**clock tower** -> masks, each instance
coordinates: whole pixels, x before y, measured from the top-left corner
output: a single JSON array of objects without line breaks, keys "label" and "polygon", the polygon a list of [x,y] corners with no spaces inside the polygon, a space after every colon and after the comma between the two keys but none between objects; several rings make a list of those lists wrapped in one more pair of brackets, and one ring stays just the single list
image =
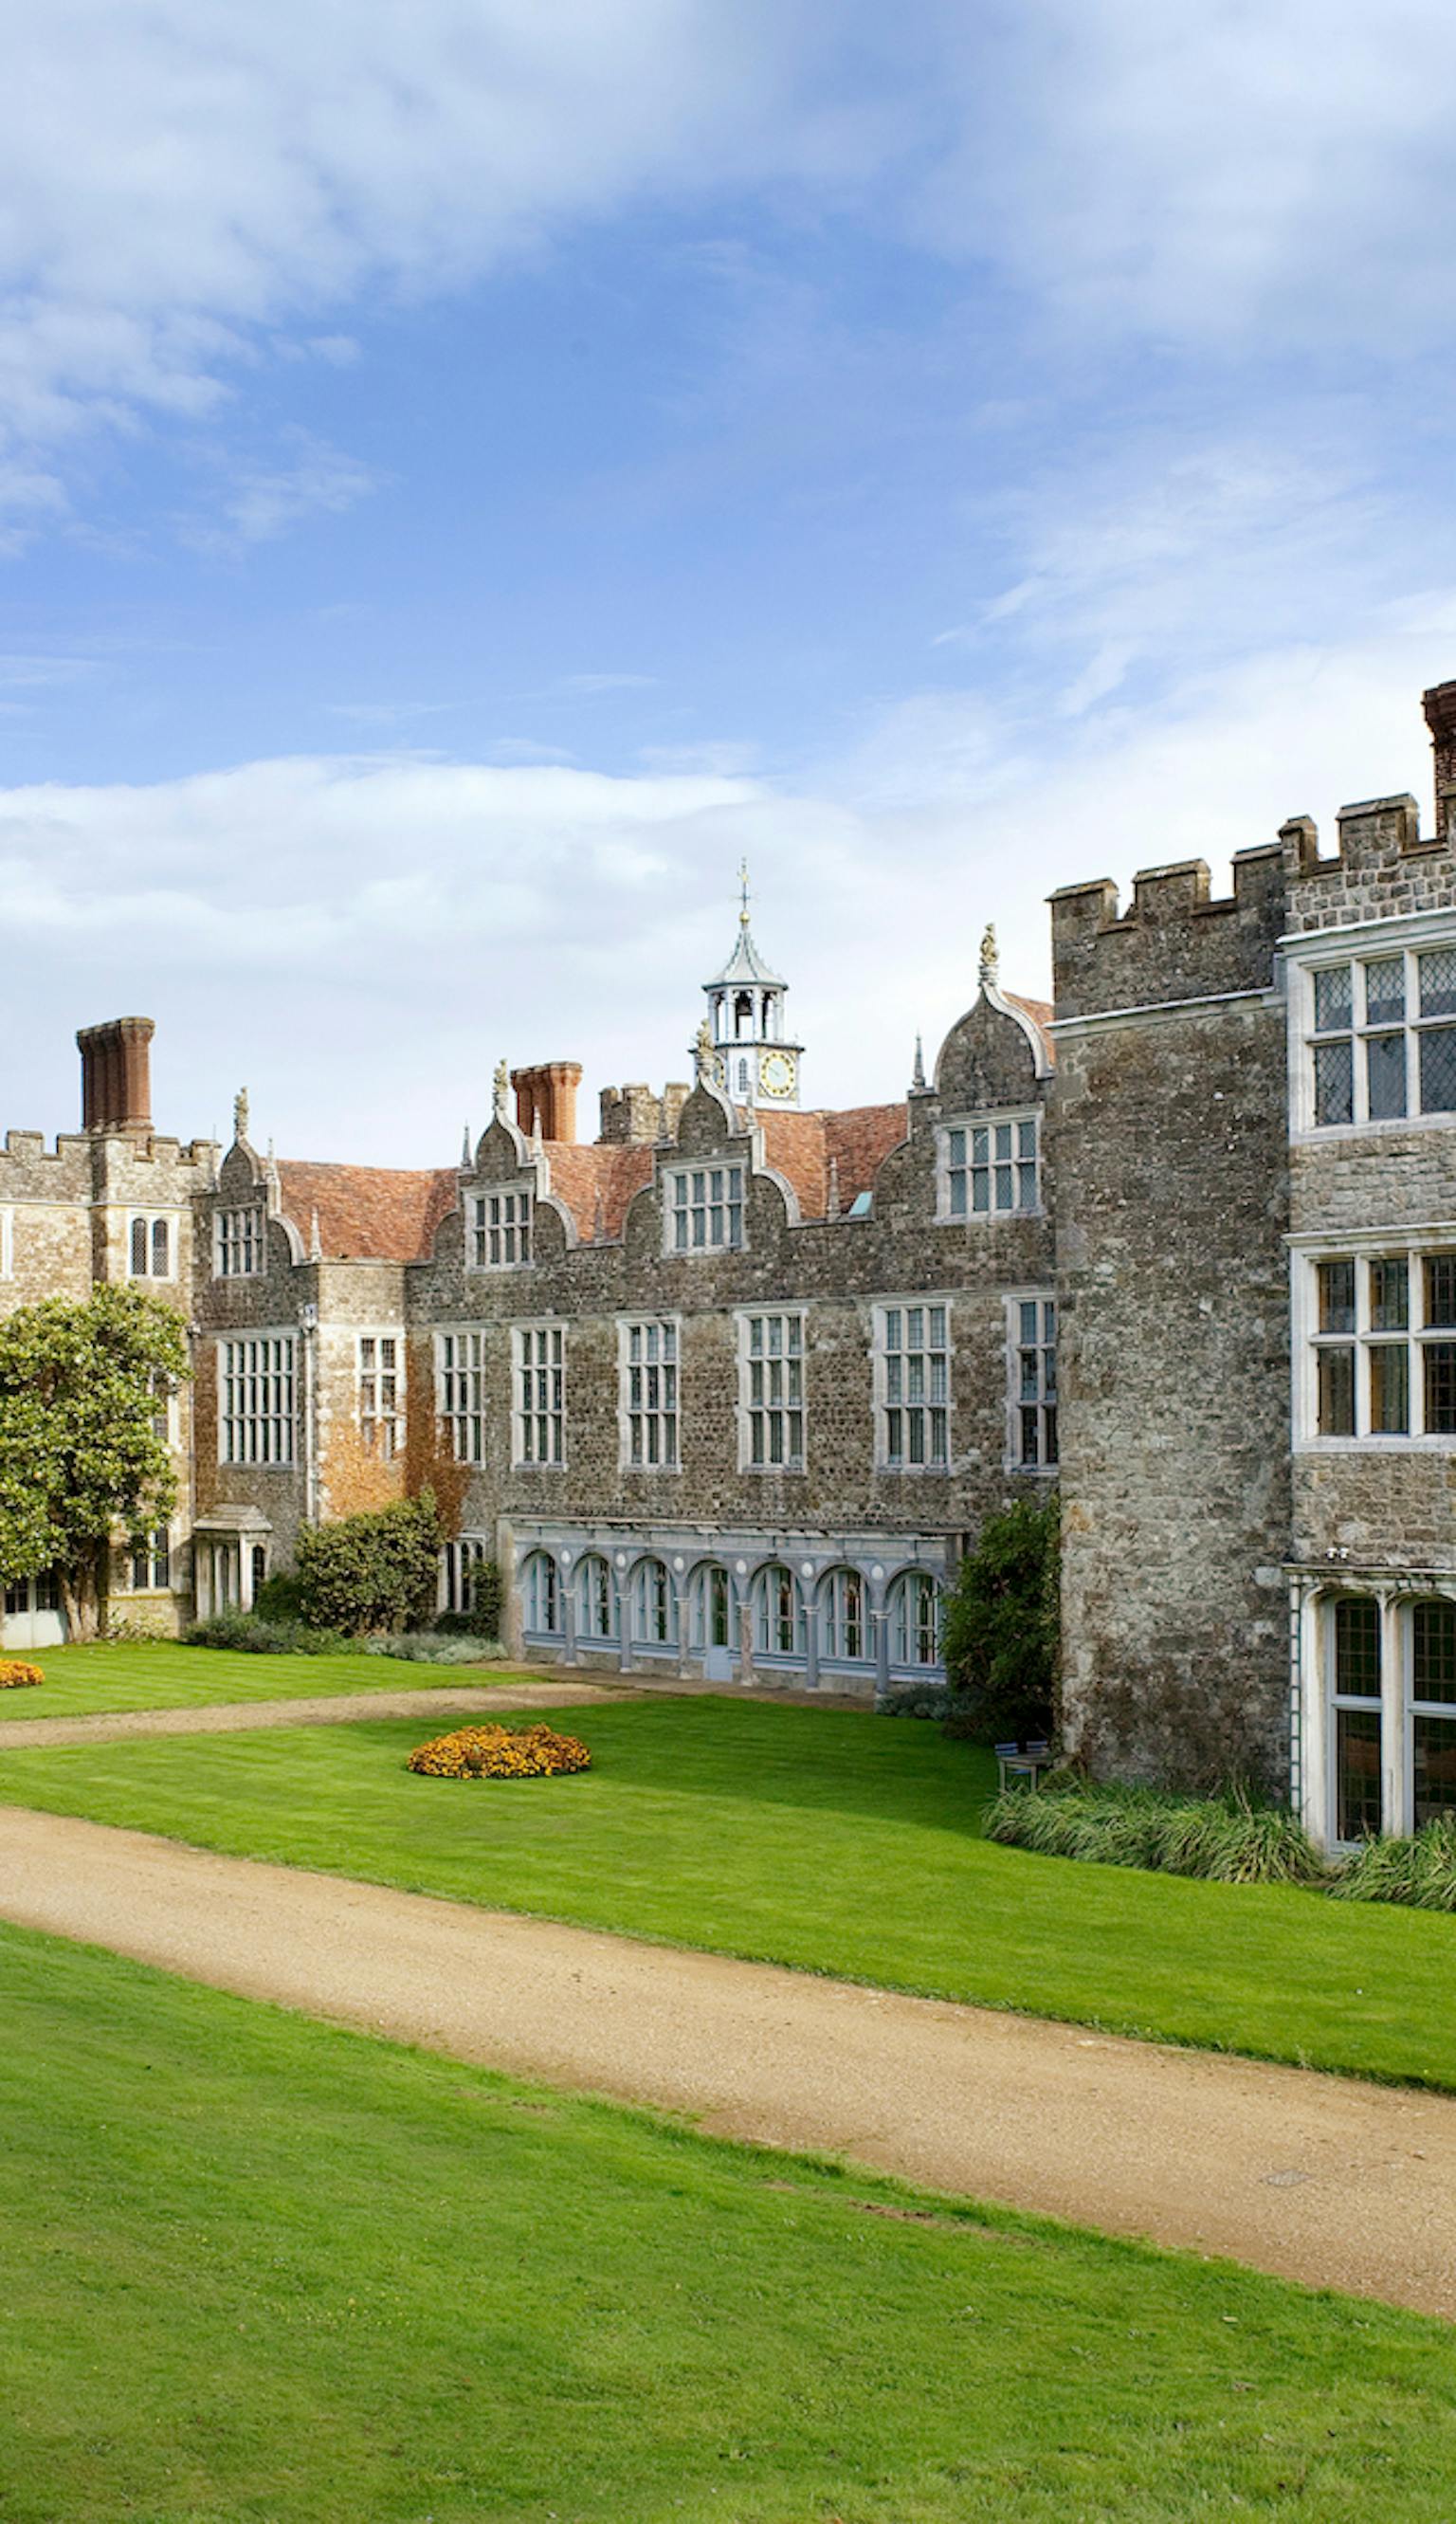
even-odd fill
[{"label": "clock tower", "polygon": [[764,961],[753,940],[750,924],[748,872],[746,862],[740,869],[741,902],[738,939],[732,955],[720,972],[703,986],[708,1002],[706,1054],[708,1073],[736,1103],[771,1108],[799,1109],[802,1046],[786,1038],[784,1005],[788,985]]}]

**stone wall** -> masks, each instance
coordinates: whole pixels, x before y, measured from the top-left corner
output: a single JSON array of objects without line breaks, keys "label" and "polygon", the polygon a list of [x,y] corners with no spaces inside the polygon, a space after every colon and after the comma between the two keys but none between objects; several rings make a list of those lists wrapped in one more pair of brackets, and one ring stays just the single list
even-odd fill
[{"label": "stone wall", "polygon": [[1119,919],[1110,887],[1055,899],[1056,970],[1058,1071],[1051,1147],[1061,1305],[1062,1484],[1065,1501],[1063,1722],[1067,1741],[1101,1773],[1173,1782],[1210,1780],[1236,1770],[1279,1783],[1287,1765],[1287,1659],[1283,1569],[1288,1526],[1286,1053],[1283,1004],[1271,987],[1284,905],[1277,853],[1253,852],[1238,861],[1231,905],[1206,907],[1206,870],[1140,878],[1133,912]]},{"label": "stone wall", "polygon": [[[488,1462],[470,1475],[460,1509],[465,1529],[492,1532],[499,1520],[609,1519],[633,1528],[671,1523],[771,1533],[868,1527],[891,1533],[962,1536],[1026,1480],[1007,1469],[1006,1292],[1051,1286],[1053,1256],[1050,1212],[952,1223],[936,1221],[936,1134],[943,1115],[988,1104],[1043,1107],[1046,1094],[1028,1027],[983,999],[946,1043],[937,1090],[911,1099],[909,1139],[880,1166],[869,1215],[804,1222],[783,1181],[762,1168],[757,1139],[714,1089],[701,1088],[688,1098],[658,1169],[682,1155],[735,1159],[749,1169],[746,1248],[680,1259],[663,1251],[662,1194],[655,1181],[634,1198],[618,1240],[582,1242],[551,1202],[538,1205],[532,1264],[508,1271],[466,1269],[461,1211],[440,1228],[433,1258],[407,1271],[412,1328],[486,1328]],[[945,1474],[877,1469],[872,1340],[877,1299],[943,1297],[951,1309],[951,1462]],[[738,1311],[805,1308],[806,1464],[799,1473],[740,1470]],[[681,1323],[681,1469],[649,1473],[622,1467],[617,1322],[633,1314],[671,1316]],[[536,1470],[511,1464],[510,1326],[543,1318],[567,1323],[565,1464]],[[501,1121],[483,1139],[462,1193],[513,1186],[540,1189],[541,1167],[518,1130]],[[414,1368],[411,1410],[424,1407]]]}]

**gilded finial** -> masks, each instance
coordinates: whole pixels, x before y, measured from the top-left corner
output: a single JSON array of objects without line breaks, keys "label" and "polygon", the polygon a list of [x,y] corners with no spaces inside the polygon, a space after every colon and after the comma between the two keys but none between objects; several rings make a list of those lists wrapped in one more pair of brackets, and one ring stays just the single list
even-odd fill
[{"label": "gilded finial", "polygon": [[493,1086],[495,1113],[498,1119],[504,1115],[508,1105],[510,1082],[508,1061],[503,1057],[496,1065]]},{"label": "gilded finial", "polygon": [[746,857],[741,862],[739,874],[741,894],[740,923],[746,930],[750,924],[750,888],[748,863]]},{"label": "gilded finial", "polygon": [[713,1061],[713,1050],[711,1031],[708,1019],[705,1014],[700,1025],[695,1043],[694,1053],[698,1079],[703,1080],[710,1075]]},{"label": "gilded finial", "polygon": [[995,925],[989,924],[984,932],[980,952],[980,981],[983,988],[995,985],[998,977],[998,949]]},{"label": "gilded finial", "polygon": [[239,1141],[246,1141],[249,1127],[249,1095],[246,1088],[241,1088],[235,1096],[233,1110],[235,1140]]}]

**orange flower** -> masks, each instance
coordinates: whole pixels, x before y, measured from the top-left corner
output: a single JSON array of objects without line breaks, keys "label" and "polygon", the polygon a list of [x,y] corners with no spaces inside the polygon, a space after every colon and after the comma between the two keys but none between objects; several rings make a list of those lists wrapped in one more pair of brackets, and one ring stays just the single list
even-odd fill
[{"label": "orange flower", "polygon": [[420,1746],[409,1757],[408,1768],[416,1773],[444,1777],[519,1777],[562,1774],[584,1771],[592,1765],[590,1751],[580,1740],[557,1733],[542,1723],[514,1729],[495,1723],[456,1730]]}]

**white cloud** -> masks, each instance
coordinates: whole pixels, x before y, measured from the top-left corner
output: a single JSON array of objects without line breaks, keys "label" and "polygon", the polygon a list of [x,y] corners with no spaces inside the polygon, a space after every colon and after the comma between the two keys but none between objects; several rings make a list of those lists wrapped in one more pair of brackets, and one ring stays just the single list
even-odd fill
[{"label": "white cloud", "polygon": [[218,500],[216,516],[190,516],[181,522],[182,537],[196,549],[211,553],[273,540],[309,515],[341,513],[379,488],[383,477],[364,463],[300,428],[291,428],[282,435],[290,460],[271,465],[257,463],[235,465]]},{"label": "white cloud", "polygon": [[579,1056],[595,1084],[684,1075],[704,981],[733,937],[738,859],[750,859],[759,941],[793,983],[792,1017],[809,1045],[808,1092],[827,1103],[870,1100],[902,1092],[917,1030],[931,1049],[972,995],[980,929],[995,919],[1010,986],[1040,992],[1047,985],[1046,892],[1056,885],[1203,855],[1223,885],[1232,850],[1269,840],[1287,813],[1313,811],[1327,831],[1342,799],[1430,786],[1418,692],[1456,660],[1456,601],[1434,597],[1373,616],[1347,641],[1286,643],[1173,683],[1155,713],[1058,715],[946,692],[891,708],[859,754],[791,788],[725,772],[614,777],[555,765],[487,765],[396,755],[266,761],[154,786],[0,791],[0,917],[8,943],[7,1029],[26,1048],[27,1105],[0,1122],[53,1128],[73,1114],[73,1028],[127,1007],[159,1017],[157,1110],[167,1127],[207,1130],[246,1075],[262,1129],[286,1152],[448,1163],[466,1113],[481,1117],[496,1057]]},{"label": "white cloud", "polygon": [[968,10],[949,0],[941,18],[945,146],[924,153],[917,231],[934,246],[991,262],[1029,285],[1042,309],[1116,335],[1131,327],[1177,340],[1241,344],[1262,331],[1262,350],[1345,342],[1403,357],[1414,340],[1443,339],[1456,298],[1444,215],[1456,152],[1449,103],[1456,80],[1456,18],[1442,0],[1201,0],[1197,7],[1156,9],[1143,0],[1041,0],[1011,11]]},{"label": "white cloud", "polygon": [[[56,438],[85,419],[149,409],[196,414],[215,407],[228,369],[262,332],[349,303],[365,286],[429,292],[460,286],[503,256],[532,251],[560,221],[609,211],[645,191],[747,180],[801,164],[827,171],[863,142],[835,107],[800,90],[803,13],[790,1],[750,0],[727,16],[706,0],[417,0],[406,11],[387,0],[256,0],[243,12],[216,0],[151,0],[145,9],[118,9],[112,0],[52,0],[11,24],[0,103],[0,407],[23,441]],[[315,357],[347,361],[351,338],[333,327],[305,337]]]}]

